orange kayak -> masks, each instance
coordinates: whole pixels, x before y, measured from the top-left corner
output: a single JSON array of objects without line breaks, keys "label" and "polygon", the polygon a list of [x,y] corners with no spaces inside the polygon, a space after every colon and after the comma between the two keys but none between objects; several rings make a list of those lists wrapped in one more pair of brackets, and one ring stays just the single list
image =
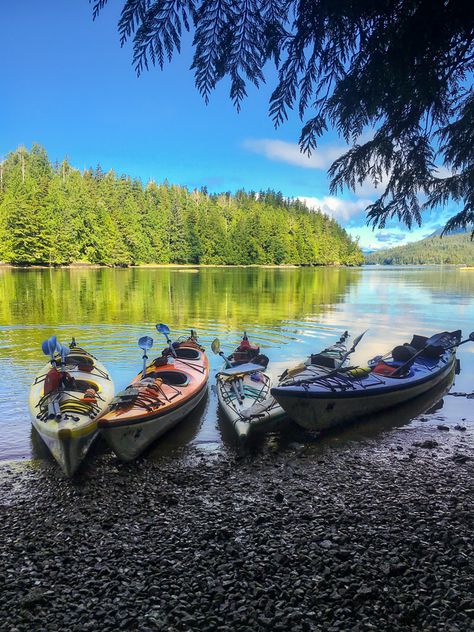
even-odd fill
[{"label": "orange kayak", "polygon": [[141,371],[123,392],[118,393],[111,403],[109,411],[98,421],[99,428],[106,441],[121,460],[129,461],[135,458],[160,436],[179,423],[187,414],[193,410],[206,393],[209,373],[209,363],[203,347],[198,344],[194,336],[173,345],[173,352],[167,347],[162,354],[146,367],[145,378]]}]

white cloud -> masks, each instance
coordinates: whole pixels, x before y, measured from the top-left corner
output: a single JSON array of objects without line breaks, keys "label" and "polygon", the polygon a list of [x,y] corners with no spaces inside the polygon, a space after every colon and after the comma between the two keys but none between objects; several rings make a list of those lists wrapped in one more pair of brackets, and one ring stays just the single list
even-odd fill
[{"label": "white cloud", "polygon": [[379,182],[376,186],[371,180],[367,179],[360,185],[356,185],[354,192],[354,194],[359,196],[368,197],[379,198],[383,193],[389,181],[389,177],[386,173],[382,178],[381,182]]},{"label": "white cloud", "polygon": [[[279,140],[265,139],[248,139],[243,142],[243,147],[248,150],[261,155],[273,161],[282,162],[307,169],[327,170],[334,161],[346,152],[350,148],[346,145],[336,144],[321,146],[314,150],[310,157],[302,153],[298,144]],[[379,197],[384,190],[388,180],[388,176],[384,175],[381,183],[377,187],[369,180],[364,181],[361,185],[357,185],[354,194],[362,198]],[[371,139],[368,137],[360,140],[364,142]]]},{"label": "white cloud", "polygon": [[370,199],[358,199],[354,201],[350,201],[330,196],[326,196],[322,198],[298,196],[297,199],[305,203],[307,207],[313,210],[320,210],[324,213],[338,220],[343,222],[348,220],[364,211],[367,206],[372,203]]},{"label": "white cloud", "polygon": [[406,236],[407,235],[393,231],[391,232],[380,232],[376,233],[376,239],[380,242],[388,242],[388,243],[404,241],[406,240]]},{"label": "white cloud", "polygon": [[309,169],[319,169],[326,170],[332,163],[336,159],[344,153],[347,149],[346,147],[333,145],[322,146],[313,151],[311,158],[301,152],[298,144],[278,140],[264,139],[248,139],[243,142],[243,147],[255,153],[260,154],[271,160],[282,162]]}]

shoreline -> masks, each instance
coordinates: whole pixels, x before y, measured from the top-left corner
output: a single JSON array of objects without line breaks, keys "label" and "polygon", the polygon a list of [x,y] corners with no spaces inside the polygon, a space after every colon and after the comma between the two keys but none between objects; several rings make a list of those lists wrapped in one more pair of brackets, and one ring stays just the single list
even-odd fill
[{"label": "shoreline", "polygon": [[86,270],[91,269],[186,269],[215,268],[259,268],[282,269],[319,268],[359,268],[362,266],[352,266],[344,264],[328,264],[324,265],[314,264],[176,264],[172,263],[162,264],[149,264],[109,265],[82,263],[77,263],[65,265],[18,265],[0,262],[0,268],[29,270],[40,269],[82,269]]},{"label": "shoreline", "polygon": [[212,453],[191,445],[170,456],[122,464],[109,454],[99,455],[75,480],[65,480],[53,463],[17,462],[0,465],[0,499],[5,510],[2,522],[4,591],[0,603],[6,629],[89,630],[170,630],[309,631],[386,630],[463,631],[471,628],[474,622],[472,525],[474,460],[473,429],[442,431],[435,422],[397,429],[342,446],[335,441],[319,450],[313,444],[291,444],[283,453],[269,450],[257,455],[228,453],[225,449]]},{"label": "shoreline", "polygon": [[356,270],[365,269],[418,268],[426,268],[430,267],[443,268],[454,268],[460,270],[474,270],[474,266],[466,266],[463,264],[435,264],[431,263],[421,264],[371,264],[363,263],[359,265],[335,264],[234,264],[182,264],[166,263],[146,264],[112,265],[81,263],[74,263],[66,265],[43,265],[39,264],[29,265],[17,265],[9,263],[0,262],[0,270],[4,269],[23,270],[61,270],[65,269],[80,270],[109,269],[113,270],[158,269],[195,270],[214,268],[226,269],[235,268],[260,268],[284,270],[301,269],[309,268],[314,269],[352,269]]}]

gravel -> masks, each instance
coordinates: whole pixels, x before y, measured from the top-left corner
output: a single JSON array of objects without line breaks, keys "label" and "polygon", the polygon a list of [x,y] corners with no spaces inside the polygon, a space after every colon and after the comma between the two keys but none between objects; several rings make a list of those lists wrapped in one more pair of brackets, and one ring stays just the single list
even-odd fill
[{"label": "gravel", "polygon": [[396,430],[377,438],[319,450],[310,443],[291,445],[283,453],[267,448],[258,455],[236,455],[223,450],[208,454],[194,446],[155,461],[147,459],[124,465],[108,454],[96,456],[73,481],[65,480],[53,463],[8,463],[0,467],[1,492],[0,605],[0,630],[29,631],[206,630],[227,631],[359,631],[382,630],[465,631],[474,629],[474,581],[473,528],[474,454],[471,431],[448,432],[424,425],[419,430]]}]

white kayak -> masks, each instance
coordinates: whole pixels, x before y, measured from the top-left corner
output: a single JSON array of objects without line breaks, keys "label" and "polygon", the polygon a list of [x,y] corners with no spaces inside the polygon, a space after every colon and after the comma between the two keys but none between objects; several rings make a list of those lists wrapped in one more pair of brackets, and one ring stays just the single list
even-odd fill
[{"label": "white kayak", "polygon": [[[66,475],[71,477],[82,462],[98,433],[97,420],[107,409],[114,394],[114,386],[111,378],[104,366],[92,355],[73,343],[63,365],[59,370],[49,363],[44,366],[36,376],[30,390],[29,403],[32,424]],[[61,361],[58,355],[54,361],[59,365]]]},{"label": "white kayak", "polygon": [[[217,382],[217,393],[220,406],[241,440],[245,440],[255,432],[263,432],[271,430],[287,417],[287,413],[271,394],[273,381],[265,366],[259,365],[254,361],[260,358],[268,359],[264,356],[257,355],[253,361],[221,369],[216,376]],[[313,375],[318,375],[329,371],[340,365],[347,351],[345,343],[349,333],[345,332],[338,342],[317,354],[313,354],[306,362],[284,372],[280,377],[278,384],[283,384],[286,380],[290,380],[303,371],[309,371]]]},{"label": "white kayak", "polygon": [[460,331],[437,334],[430,339],[420,336],[414,336],[410,344],[397,347],[385,357],[379,356],[372,361],[367,368],[355,368],[330,371],[325,375],[314,377],[309,371],[304,371],[294,378],[272,389],[272,393],[291,418],[304,428],[314,430],[325,430],[360,417],[365,417],[413,399],[434,388],[449,376],[455,363],[456,348],[460,343]]}]

